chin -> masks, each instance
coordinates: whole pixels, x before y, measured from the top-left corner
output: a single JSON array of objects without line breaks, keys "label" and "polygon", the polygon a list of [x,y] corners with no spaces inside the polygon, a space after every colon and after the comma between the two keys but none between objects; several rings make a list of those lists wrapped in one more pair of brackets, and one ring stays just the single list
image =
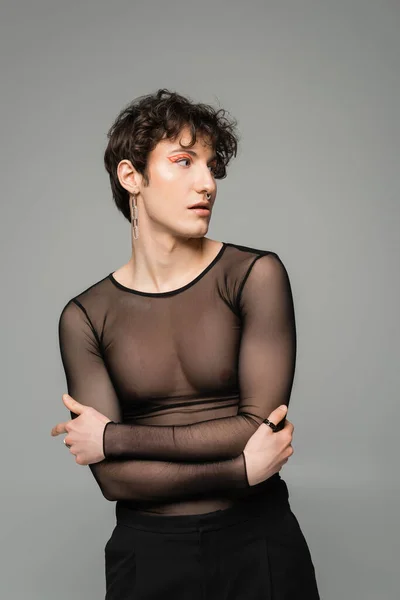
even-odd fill
[{"label": "chin", "polygon": [[174,234],[180,237],[195,238],[200,238],[205,236],[208,232],[209,226],[208,228],[208,224],[203,224],[199,224],[195,227],[186,228],[182,228],[179,230],[175,230]]}]

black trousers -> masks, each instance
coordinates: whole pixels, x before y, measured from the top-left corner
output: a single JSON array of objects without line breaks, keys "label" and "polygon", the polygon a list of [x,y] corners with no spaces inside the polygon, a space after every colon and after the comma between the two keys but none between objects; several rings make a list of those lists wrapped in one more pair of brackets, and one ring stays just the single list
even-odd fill
[{"label": "black trousers", "polygon": [[286,483],[280,478],[271,489],[250,499],[237,501],[233,507],[204,514],[171,516],[141,514],[117,502],[116,509],[117,523],[105,547],[106,600],[316,600],[320,600],[314,568],[308,546],[297,520],[290,507]]}]

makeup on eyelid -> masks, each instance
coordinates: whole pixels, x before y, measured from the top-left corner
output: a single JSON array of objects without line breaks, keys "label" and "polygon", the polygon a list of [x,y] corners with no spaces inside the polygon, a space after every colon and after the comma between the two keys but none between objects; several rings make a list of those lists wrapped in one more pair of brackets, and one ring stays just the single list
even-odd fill
[{"label": "makeup on eyelid", "polygon": [[[192,157],[186,154],[181,154],[183,155],[175,155],[172,157],[168,157],[169,160],[174,163],[177,162],[178,162],[183,159],[187,159],[190,161],[192,161]],[[214,169],[216,166],[216,161],[215,160],[209,165]]]}]

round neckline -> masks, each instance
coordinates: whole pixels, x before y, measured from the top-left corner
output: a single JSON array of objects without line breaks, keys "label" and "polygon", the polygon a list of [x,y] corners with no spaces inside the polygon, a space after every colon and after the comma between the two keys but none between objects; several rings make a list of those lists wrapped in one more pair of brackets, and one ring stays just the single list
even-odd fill
[{"label": "round neckline", "polygon": [[143,296],[152,297],[165,297],[174,295],[179,293],[191,287],[198,281],[203,278],[206,274],[219,260],[222,256],[228,244],[223,241],[222,245],[217,254],[209,264],[201,271],[199,275],[185,285],[170,291],[164,292],[146,292],[131,288],[128,287],[116,280],[112,272],[107,276],[113,284],[120,289],[134,294]]}]

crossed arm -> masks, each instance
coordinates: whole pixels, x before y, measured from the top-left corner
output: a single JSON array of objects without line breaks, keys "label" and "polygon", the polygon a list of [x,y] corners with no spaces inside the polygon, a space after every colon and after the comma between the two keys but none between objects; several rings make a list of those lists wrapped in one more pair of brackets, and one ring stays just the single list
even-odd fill
[{"label": "crossed arm", "polygon": [[118,400],[89,321],[79,306],[71,300],[61,314],[59,325],[60,350],[67,381],[68,393],[80,403],[92,406],[113,421],[107,424],[104,434],[105,460],[89,466],[105,497],[110,500],[169,500],[215,492],[239,490],[248,486],[243,449],[251,436],[266,417],[281,404],[288,404],[293,383],[296,353],[296,333],[293,300],[287,272],[277,255],[267,254],[259,257],[253,262],[239,300],[242,328],[238,367],[240,400],[237,415],[188,425],[167,426],[130,425],[122,423]]}]

